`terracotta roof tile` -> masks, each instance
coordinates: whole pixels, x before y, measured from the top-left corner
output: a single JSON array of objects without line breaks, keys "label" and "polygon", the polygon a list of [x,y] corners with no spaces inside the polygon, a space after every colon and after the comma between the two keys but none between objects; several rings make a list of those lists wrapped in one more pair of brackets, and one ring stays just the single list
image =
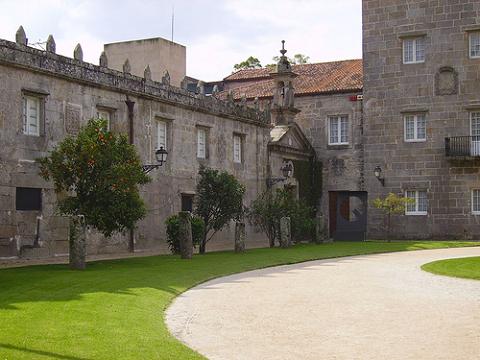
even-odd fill
[{"label": "terracotta roof tile", "polygon": [[[357,91],[361,91],[363,87],[363,63],[361,59],[320,63],[296,65],[292,66],[293,72],[299,76],[294,79],[295,95],[306,95],[341,92]],[[224,79],[225,83],[238,83],[238,87],[233,90],[234,99],[239,99],[244,93],[248,99],[252,99],[256,97],[263,98],[273,96],[272,87],[272,81],[269,76],[270,69],[266,68],[259,69],[247,69],[238,71],[229,76]],[[220,93],[220,97],[226,97],[226,91]],[[242,85],[241,82],[248,82],[248,84]]]}]

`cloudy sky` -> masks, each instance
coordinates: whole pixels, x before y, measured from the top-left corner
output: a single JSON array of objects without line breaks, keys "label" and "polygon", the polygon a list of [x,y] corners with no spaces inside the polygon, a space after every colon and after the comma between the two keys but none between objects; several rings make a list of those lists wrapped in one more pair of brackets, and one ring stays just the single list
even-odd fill
[{"label": "cloudy sky", "polygon": [[156,0],[129,1],[117,0],[0,0],[0,37],[12,41],[19,24],[23,25],[30,43],[44,41],[52,33],[57,44],[57,53],[72,57],[75,45],[81,42],[85,60],[97,64],[104,43],[160,36],[171,40],[171,28],[172,8],[174,8],[174,41],[187,46],[187,75],[209,81],[220,79],[231,73],[233,65],[252,55],[258,57],[263,64],[272,63],[271,58],[278,54],[281,39],[286,39],[287,56],[300,53],[310,56],[311,62],[361,58],[361,0]]}]

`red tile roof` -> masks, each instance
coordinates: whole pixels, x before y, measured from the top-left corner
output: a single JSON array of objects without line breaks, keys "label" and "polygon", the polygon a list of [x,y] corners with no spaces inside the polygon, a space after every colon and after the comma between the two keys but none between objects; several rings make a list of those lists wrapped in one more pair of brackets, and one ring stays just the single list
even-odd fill
[{"label": "red tile roof", "polygon": [[[291,70],[299,76],[293,80],[296,95],[305,95],[352,92],[361,91],[363,87],[363,63],[361,59],[350,60],[311,64],[293,65]],[[262,68],[258,69],[248,69],[240,70],[230,75],[224,79],[225,83],[231,86],[235,83],[239,86],[233,89],[233,94],[235,99],[239,99],[245,94],[248,99],[272,97],[272,81],[269,75],[271,70],[267,68]],[[220,93],[220,97],[226,97],[227,92]],[[248,82],[245,85],[241,82]]]}]

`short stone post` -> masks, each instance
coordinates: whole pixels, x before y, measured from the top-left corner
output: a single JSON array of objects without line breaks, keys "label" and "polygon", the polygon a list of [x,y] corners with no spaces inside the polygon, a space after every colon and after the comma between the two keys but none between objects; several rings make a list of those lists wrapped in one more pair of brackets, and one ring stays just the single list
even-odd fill
[{"label": "short stone post", "polygon": [[86,228],[85,219],[83,215],[77,216],[70,216],[69,221],[69,257],[70,269],[81,270],[85,269],[86,265]]},{"label": "short stone post", "polygon": [[235,253],[241,253],[245,251],[245,240],[246,236],[245,229],[245,223],[243,222],[236,222],[235,225]]},{"label": "short stone post", "polygon": [[325,240],[325,233],[324,220],[323,215],[318,215],[315,220],[315,243],[320,244],[324,242]]},{"label": "short stone post", "polygon": [[179,223],[179,232],[178,237],[179,235],[180,254],[182,259],[191,259],[193,254],[193,245],[191,223],[191,216],[190,212],[186,211],[182,211],[178,213]]},{"label": "short stone post", "polygon": [[287,248],[291,246],[291,226],[290,217],[282,217],[280,220],[280,247],[283,248]]}]

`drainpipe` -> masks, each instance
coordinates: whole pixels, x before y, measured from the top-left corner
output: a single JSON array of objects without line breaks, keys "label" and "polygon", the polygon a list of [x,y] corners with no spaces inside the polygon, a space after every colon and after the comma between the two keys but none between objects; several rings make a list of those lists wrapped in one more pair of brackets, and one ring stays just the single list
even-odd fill
[{"label": "drainpipe", "polygon": [[[125,102],[127,106],[128,112],[129,135],[129,142],[130,144],[134,144],[134,109],[135,102],[131,101],[127,94],[127,99]],[[128,250],[133,253],[135,251],[134,236],[134,232],[133,228],[131,228],[129,234],[129,239]]]}]

